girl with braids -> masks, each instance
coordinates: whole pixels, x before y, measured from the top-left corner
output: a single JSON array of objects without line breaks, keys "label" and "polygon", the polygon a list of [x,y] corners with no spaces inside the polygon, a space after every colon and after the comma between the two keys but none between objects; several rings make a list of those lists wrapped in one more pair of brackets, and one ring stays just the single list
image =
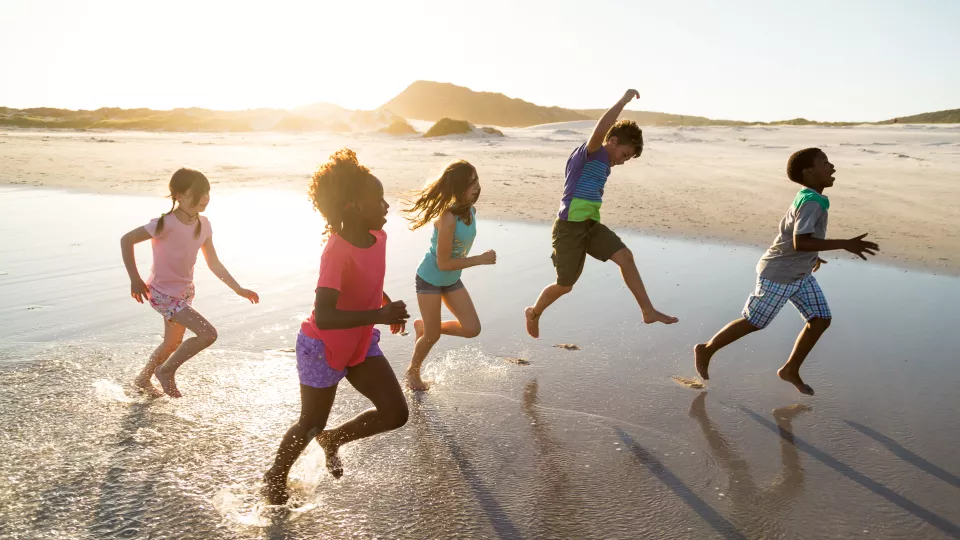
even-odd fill
[{"label": "girl with braids", "polygon": [[[386,235],[383,230],[388,208],[381,183],[366,167],[359,164],[353,151],[345,148],[337,151],[312,176],[309,191],[314,207],[325,218],[327,239],[321,258],[313,312],[302,325],[296,343],[297,365],[300,385],[301,407],[299,418],[284,435],[272,467],[264,476],[264,494],[271,504],[285,504],[290,496],[286,487],[289,470],[311,439],[315,438],[325,453],[326,468],[336,479],[343,475],[343,467],[337,451],[344,444],[403,426],[408,418],[407,404],[395,374],[379,346],[380,333],[373,325],[389,325],[393,333],[403,332],[408,316],[404,302],[392,302],[383,291],[385,271]],[[338,384],[344,378],[375,406],[332,429],[325,429]]]},{"label": "girl with braids", "polygon": [[[209,202],[210,183],[203,174],[193,169],[181,168],[172,175],[169,185],[172,206],[170,211],[127,233],[121,239],[122,257],[131,282],[131,296],[142,304],[145,300],[164,317],[164,336],[162,344],[151,355],[146,365],[134,381],[138,389],[157,397],[165,393],[172,397],[182,397],[175,381],[176,370],[185,362],[213,343],[217,338],[216,329],[191,306],[194,295],[193,273],[198,251],[202,250],[209,269],[240,296],[254,303],[260,302],[257,293],[241,287],[220,262],[213,243],[210,221],[200,214]],[[152,243],[153,261],[150,275],[145,283],[142,279],[135,263],[134,245],[148,240]],[[155,374],[161,385],[162,392],[152,384],[151,379]],[[187,328],[196,335],[184,341],[183,337]]]},{"label": "girl with braids", "polygon": [[[416,342],[412,358],[406,374],[406,384],[412,390],[425,392],[430,386],[422,380],[420,372],[422,363],[442,334],[467,338],[476,337],[480,332],[480,322],[470,296],[460,278],[462,270],[479,265],[491,265],[496,263],[496,253],[492,249],[472,258],[468,256],[476,235],[476,211],[474,207],[481,190],[476,168],[468,162],[461,160],[449,164],[439,177],[419,192],[417,200],[405,211],[414,230],[432,222],[434,226],[430,247],[419,266],[415,280],[417,296],[422,319],[414,321]],[[441,321],[441,300],[457,320]]]}]

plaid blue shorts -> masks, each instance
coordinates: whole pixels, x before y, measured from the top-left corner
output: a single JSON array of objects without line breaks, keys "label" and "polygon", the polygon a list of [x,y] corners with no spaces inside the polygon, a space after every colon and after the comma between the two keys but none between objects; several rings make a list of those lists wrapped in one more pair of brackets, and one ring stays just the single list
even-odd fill
[{"label": "plaid blue shorts", "polygon": [[817,281],[812,274],[788,284],[779,283],[759,277],[757,283],[755,292],[749,296],[742,313],[743,317],[752,325],[761,329],[768,326],[788,301],[793,304],[807,322],[817,318],[830,319],[832,315],[826,299]]}]

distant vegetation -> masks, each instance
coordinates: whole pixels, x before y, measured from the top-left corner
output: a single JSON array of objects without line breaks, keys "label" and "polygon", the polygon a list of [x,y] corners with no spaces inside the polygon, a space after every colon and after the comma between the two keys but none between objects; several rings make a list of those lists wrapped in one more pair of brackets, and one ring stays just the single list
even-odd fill
[{"label": "distant vegetation", "polygon": [[[570,109],[540,106],[520,99],[510,98],[500,93],[478,92],[448,83],[417,81],[381,107],[372,111],[352,111],[327,103],[319,103],[298,108],[291,111],[275,109],[254,109],[243,111],[219,111],[197,108],[167,110],[103,108],[93,111],[46,108],[14,109],[0,106],[0,126],[32,128],[142,130],[150,131],[209,132],[283,131],[288,132],[323,131],[331,132],[378,131],[394,134],[412,134],[417,132],[403,118],[438,122],[425,136],[429,137],[468,132],[474,129],[471,123],[510,127],[520,127],[568,121],[596,120],[605,109]],[[748,126],[752,125],[851,126],[862,122],[820,122],[799,118],[768,123],[710,119],[705,117],[627,110],[621,115],[645,126]],[[960,108],[886,120],[875,124],[910,123],[960,123]],[[492,128],[482,128],[487,134],[503,135]]]},{"label": "distant vegetation", "polygon": [[380,129],[381,132],[393,135],[410,135],[419,133],[407,121],[402,118],[397,118],[387,127]]},{"label": "distant vegetation", "polygon": [[478,130],[475,126],[466,121],[447,118],[442,118],[433,125],[424,135],[424,137],[435,137],[464,134],[471,134],[479,131],[486,134],[501,137],[505,136],[500,130],[490,127],[483,127]]}]

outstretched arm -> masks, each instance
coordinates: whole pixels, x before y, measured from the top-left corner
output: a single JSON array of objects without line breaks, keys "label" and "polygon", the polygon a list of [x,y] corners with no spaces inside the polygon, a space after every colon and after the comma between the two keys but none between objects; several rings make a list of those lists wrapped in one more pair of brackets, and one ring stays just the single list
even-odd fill
[{"label": "outstretched arm", "polygon": [[793,243],[795,251],[814,251],[845,250],[858,256],[863,260],[867,260],[865,254],[873,256],[879,251],[879,247],[876,243],[864,240],[865,234],[850,239],[842,240],[833,240],[812,238],[812,234],[795,235],[793,239]]},{"label": "outstretched arm", "polygon": [[587,146],[588,153],[592,153],[598,151],[602,146],[607,133],[617,120],[625,106],[634,98],[639,98],[638,91],[631,89],[625,92],[624,96],[599,119],[589,140]]},{"label": "outstretched arm", "polygon": [[201,247],[204,257],[211,272],[227,285],[237,294],[242,297],[246,298],[252,303],[259,303],[259,297],[257,293],[251,290],[242,288],[239,284],[231,275],[219,259],[215,249],[211,234]]}]

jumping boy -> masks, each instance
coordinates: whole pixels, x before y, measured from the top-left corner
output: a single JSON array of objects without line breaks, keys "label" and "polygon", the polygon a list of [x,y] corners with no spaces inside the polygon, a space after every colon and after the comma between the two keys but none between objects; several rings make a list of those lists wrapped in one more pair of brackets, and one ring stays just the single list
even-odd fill
[{"label": "jumping boy", "polygon": [[659,322],[670,324],[676,323],[678,319],[655,310],[647,294],[631,252],[616,234],[600,222],[600,210],[604,188],[612,167],[623,164],[632,158],[639,157],[643,149],[642,131],[633,120],[616,120],[626,105],[640,94],[631,89],[599,119],[589,140],[574,150],[567,160],[563,195],[559,212],[552,229],[553,261],[558,279],[542,291],[535,305],[525,309],[526,329],[533,338],[539,337],[539,320],[545,309],[562,296],[571,292],[582,271],[587,254],[600,261],[611,260],[620,267],[623,279],[640,306],[644,322],[648,324]]},{"label": "jumping boy", "polygon": [[835,169],[823,152],[817,148],[809,148],[795,152],[789,159],[787,165],[787,177],[802,186],[779,226],[779,232],[772,245],[762,257],[757,266],[758,279],[755,292],[749,296],[740,318],[730,323],[717,333],[708,343],[695,345],[695,367],[700,376],[707,381],[710,360],[717,351],[735,341],[768,325],[788,301],[796,307],[806,322],[786,363],[776,372],[780,378],[792,384],[803,394],[814,395],[813,389],[802,380],[799,374],[800,366],[816,343],[830,325],[832,315],[824,295],[813,275],[824,261],[817,256],[819,251],[843,249],[865,259],[880,249],[876,243],[863,240],[866,234],[845,240],[826,240],[826,234],[829,200],[822,194],[825,189],[833,186]]}]

